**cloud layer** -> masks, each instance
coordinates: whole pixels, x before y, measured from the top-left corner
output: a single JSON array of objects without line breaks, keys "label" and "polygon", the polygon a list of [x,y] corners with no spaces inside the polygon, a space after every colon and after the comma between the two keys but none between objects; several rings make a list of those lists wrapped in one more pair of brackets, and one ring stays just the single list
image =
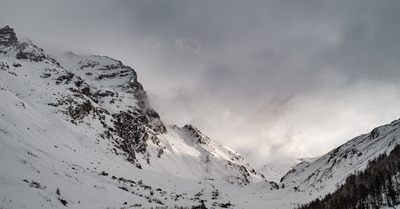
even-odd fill
[{"label": "cloud layer", "polygon": [[400,43],[400,3],[396,1],[377,2],[373,1],[253,1],[244,3],[240,1],[221,2],[207,1],[203,2],[183,1],[149,1],[34,1],[3,1],[0,10],[0,24],[14,27],[19,37],[29,37],[34,42],[50,51],[69,50],[79,53],[98,54],[114,57],[135,68],[155,107],[166,122],[180,124],[193,123],[215,140],[233,148],[244,154],[252,163],[260,165],[268,161],[299,157],[310,157],[320,155],[355,136],[369,131],[374,127],[391,121],[399,117]]}]

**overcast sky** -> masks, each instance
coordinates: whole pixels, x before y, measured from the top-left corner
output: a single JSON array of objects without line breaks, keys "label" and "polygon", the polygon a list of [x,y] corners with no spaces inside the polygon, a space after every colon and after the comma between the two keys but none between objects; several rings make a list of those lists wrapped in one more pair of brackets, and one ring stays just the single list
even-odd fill
[{"label": "overcast sky", "polygon": [[137,70],[140,81],[149,94],[153,107],[158,111],[165,122],[181,126],[190,123],[196,126],[213,140],[235,149],[256,166],[272,161],[303,157],[312,157],[321,155],[356,136],[370,131],[375,127],[400,117],[400,1],[196,1],[19,1],[2,1],[0,3],[0,27],[8,25],[14,28],[19,38],[27,37],[47,51],[53,52],[70,50],[78,54],[92,54],[105,55],[118,59]]}]

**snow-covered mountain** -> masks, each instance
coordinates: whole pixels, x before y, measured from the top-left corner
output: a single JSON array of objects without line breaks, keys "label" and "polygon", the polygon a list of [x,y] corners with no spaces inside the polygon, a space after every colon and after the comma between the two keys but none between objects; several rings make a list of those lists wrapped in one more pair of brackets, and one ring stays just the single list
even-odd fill
[{"label": "snow-covered mountain", "polygon": [[[263,177],[247,164],[238,153],[226,147],[213,142],[196,128],[190,125],[179,128],[175,126],[166,127],[155,110],[151,108],[147,95],[137,78],[136,72],[131,68],[112,58],[100,56],[82,56],[69,53],[51,57],[42,49],[28,41],[19,41],[13,29],[8,26],[0,30],[0,93],[2,100],[0,104],[0,133],[1,143],[0,178],[1,182],[0,195],[5,201],[10,200],[9,207],[22,207],[30,204],[29,198],[23,200],[17,196],[28,196],[34,198],[26,187],[33,188],[35,194],[41,196],[42,203],[49,201],[51,206],[58,206],[54,201],[56,187],[74,197],[74,190],[84,193],[94,190],[102,191],[107,186],[95,184],[99,177],[115,184],[139,186],[145,184],[133,183],[132,174],[138,172],[156,172],[159,178],[167,174],[168,177],[190,179],[197,182],[205,180],[218,181],[244,186],[251,183],[264,181]],[[92,179],[92,185],[81,186],[88,183],[88,179]],[[123,176],[127,169],[131,177]],[[191,205],[198,203],[198,199],[193,199]],[[118,179],[110,178],[114,174]]]},{"label": "snow-covered mountain", "polygon": [[[153,207],[176,208],[182,207],[233,208],[293,208],[332,191],[350,174],[365,168],[367,162],[382,153],[390,151],[398,142],[400,120],[375,129],[370,133],[357,137],[318,159],[300,159],[301,163],[295,166],[295,162],[268,164],[258,173],[235,151],[222,145],[217,144],[192,125],[183,126],[165,125],[156,111],[152,107],[135,71],[121,62],[108,57],[100,56],[75,55],[71,52],[50,56],[42,49],[30,42],[19,40],[13,29],[7,26],[0,31],[0,208],[149,208]],[[279,184],[266,180],[277,180],[294,165],[292,170],[284,176]]]},{"label": "snow-covered mountain", "polygon": [[392,123],[375,128],[370,133],[361,135],[356,137],[344,144],[333,150],[311,163],[301,163],[296,166],[282,178],[282,183],[294,187],[299,191],[304,191],[311,192],[322,195],[335,191],[340,184],[344,183],[346,177],[351,174],[365,169],[369,161],[384,153],[389,153],[396,145],[400,143],[400,120],[395,120]]}]

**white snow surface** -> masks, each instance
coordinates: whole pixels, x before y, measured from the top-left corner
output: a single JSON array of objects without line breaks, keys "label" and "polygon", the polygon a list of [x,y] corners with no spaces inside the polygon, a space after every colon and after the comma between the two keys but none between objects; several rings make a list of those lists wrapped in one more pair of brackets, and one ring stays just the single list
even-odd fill
[{"label": "white snow surface", "polygon": [[[0,208],[137,208],[166,207],[170,208],[198,206],[203,203],[207,208],[219,208],[225,206],[229,208],[295,208],[298,204],[305,203],[332,191],[351,173],[364,168],[369,160],[384,152],[388,152],[398,143],[399,129],[399,121],[378,128],[375,132],[357,137],[340,147],[314,161],[303,161],[284,177],[283,182],[276,184],[263,179],[238,153],[224,146],[216,144],[194,127],[189,125],[184,127],[168,126],[165,131],[159,131],[163,123],[156,118],[149,119],[152,124],[144,127],[151,136],[147,143],[146,151],[138,154],[135,163],[128,161],[124,152],[115,146],[120,139],[116,136],[109,138],[103,136],[105,129],[113,124],[112,113],[140,108],[144,110],[151,108],[146,100],[139,98],[128,88],[137,77],[132,69],[111,58],[98,56],[80,56],[69,53],[58,56],[54,59],[50,57],[41,49],[30,43],[20,42],[10,46],[0,46]],[[73,119],[65,112],[70,108],[88,102],[97,112],[92,111],[87,115]],[[294,162],[284,165],[274,165],[276,172],[272,174],[272,169],[264,172],[268,179],[275,180],[286,170],[293,166]],[[87,87],[93,92],[106,93],[95,102],[93,96],[80,93]],[[28,57],[16,59],[17,55],[22,50]],[[139,108],[141,100],[145,105]]]},{"label": "white snow surface", "polygon": [[258,170],[261,174],[263,174],[266,179],[272,181],[276,182],[280,182],[281,178],[289,171],[294,167],[297,165],[301,163],[310,163],[316,160],[318,158],[300,158],[298,159],[282,161],[277,161],[271,162],[266,164]]}]

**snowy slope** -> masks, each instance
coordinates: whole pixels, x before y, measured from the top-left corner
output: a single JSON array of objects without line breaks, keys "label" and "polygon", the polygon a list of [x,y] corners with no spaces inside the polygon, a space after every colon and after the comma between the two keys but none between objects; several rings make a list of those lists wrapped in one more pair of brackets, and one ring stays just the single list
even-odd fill
[{"label": "snowy slope", "polygon": [[280,182],[282,177],[295,166],[301,163],[310,163],[317,159],[318,158],[301,158],[297,159],[284,161],[271,162],[266,164],[258,170],[260,173],[264,175],[265,179],[276,182]]},{"label": "snowy slope", "polygon": [[389,153],[396,145],[400,143],[400,120],[396,120],[389,124],[378,127],[374,129],[368,134],[364,134],[354,138],[341,146],[331,151],[312,163],[300,164],[295,167],[282,178],[282,183],[295,187],[300,191],[313,192],[313,193],[322,195],[334,191],[339,185],[343,183],[347,176],[355,172],[365,169],[368,162],[383,153]]},{"label": "snowy slope", "polygon": [[[251,183],[263,181],[263,179],[250,165],[245,162],[244,158],[234,151],[227,147],[217,144],[213,142],[196,128],[190,125],[187,125],[181,128],[174,126],[168,128],[168,134],[161,136],[162,140],[162,143],[165,147],[163,155],[159,160],[153,162],[152,167],[171,173],[177,173],[181,176],[193,178],[193,172],[195,174],[194,178],[197,179],[222,180],[227,181],[233,184],[237,183],[241,185],[245,185]],[[175,164],[180,165],[172,171],[170,167]],[[177,159],[176,156],[182,156]]]}]

